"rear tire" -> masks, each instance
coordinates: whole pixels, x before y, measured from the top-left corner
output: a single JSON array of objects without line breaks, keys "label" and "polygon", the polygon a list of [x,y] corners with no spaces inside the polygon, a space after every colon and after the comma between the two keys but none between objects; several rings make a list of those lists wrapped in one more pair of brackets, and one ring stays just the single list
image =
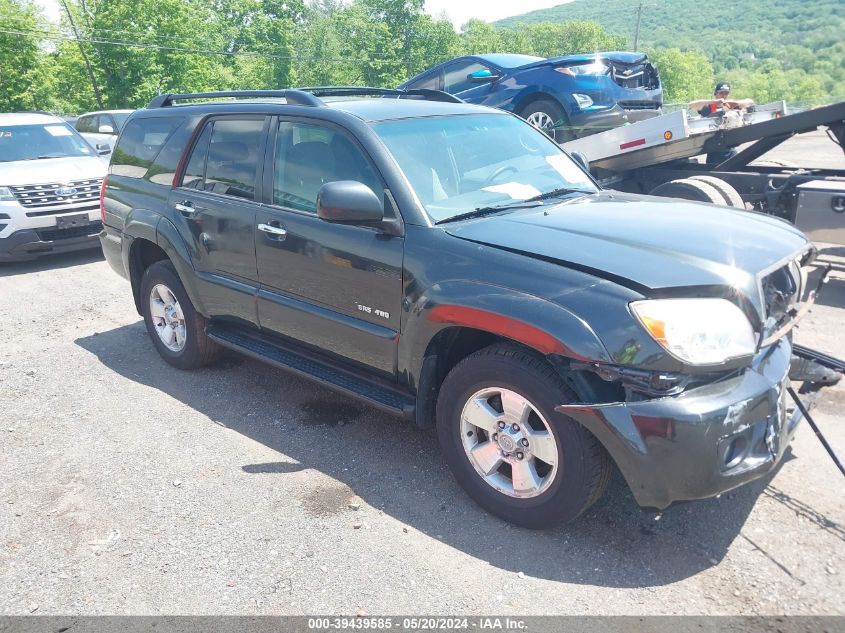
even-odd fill
[{"label": "rear tire", "polygon": [[744,201],[738,191],[730,184],[724,180],[713,176],[694,176],[689,179],[694,180],[708,184],[718,191],[727,205],[736,208],[744,210],[746,209]]},{"label": "rear tire", "polygon": [[686,200],[710,203],[722,206],[726,204],[722,195],[710,184],[696,180],[690,179],[678,179],[660,185],[651,190],[650,195],[664,197],[677,198]]},{"label": "rear tire", "polygon": [[533,126],[545,132],[554,140],[559,143],[564,143],[575,139],[576,137],[570,126],[569,121],[562,107],[556,102],[550,99],[540,99],[531,103],[520,111],[519,115]]},{"label": "rear tire", "polygon": [[182,369],[195,369],[209,364],[218,358],[221,349],[219,345],[205,335],[206,319],[195,310],[171,262],[164,260],[154,263],[146,269],[141,280],[140,299],[144,321],[149,335],[154,345],[164,360],[175,367]]},{"label": "rear tire", "polygon": [[556,405],[576,401],[576,396],[544,358],[514,344],[496,344],[470,355],[452,369],[442,385],[437,401],[437,434],[447,464],[461,487],[485,510],[507,521],[528,528],[546,528],[574,519],[599,498],[605,489],[611,473],[611,459],[596,438],[578,423],[555,410]]}]

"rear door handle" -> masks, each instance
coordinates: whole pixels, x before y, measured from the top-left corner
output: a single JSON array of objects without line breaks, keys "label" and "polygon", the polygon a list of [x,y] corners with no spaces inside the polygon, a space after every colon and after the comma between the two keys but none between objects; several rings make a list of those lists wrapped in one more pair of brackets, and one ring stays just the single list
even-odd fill
[{"label": "rear door handle", "polygon": [[283,228],[279,226],[274,226],[270,224],[261,223],[257,225],[258,230],[278,238],[283,238],[287,235],[287,231]]}]

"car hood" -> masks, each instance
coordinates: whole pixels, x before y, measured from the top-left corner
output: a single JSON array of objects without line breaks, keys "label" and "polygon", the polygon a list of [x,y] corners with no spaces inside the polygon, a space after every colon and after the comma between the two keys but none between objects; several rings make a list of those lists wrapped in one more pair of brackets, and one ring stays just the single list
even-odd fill
[{"label": "car hood", "polygon": [[790,224],[770,216],[684,200],[608,192],[600,192],[555,204],[461,223],[447,227],[447,232],[456,237],[574,268],[627,286],[647,296],[661,294],[684,294],[692,287],[710,286],[732,287],[743,292],[762,314],[758,277],[812,247],[807,238]]},{"label": "car hood", "polygon": [[104,177],[108,167],[107,163],[98,157],[80,156],[24,161],[0,162],[0,186],[63,183],[71,181],[91,179]]},{"label": "car hood", "polygon": [[556,64],[570,65],[579,64],[586,64],[594,62],[597,58],[624,65],[637,64],[647,61],[647,55],[643,53],[631,52],[616,52],[607,52],[569,55],[549,58],[545,60],[529,65]]}]

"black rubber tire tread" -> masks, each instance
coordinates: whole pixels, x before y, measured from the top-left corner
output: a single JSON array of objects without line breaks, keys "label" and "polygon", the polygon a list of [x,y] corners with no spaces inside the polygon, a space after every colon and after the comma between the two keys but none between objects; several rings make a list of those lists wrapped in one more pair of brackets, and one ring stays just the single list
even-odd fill
[{"label": "black rubber tire tread", "polygon": [[558,143],[564,143],[575,139],[576,136],[570,127],[569,121],[563,108],[555,101],[551,99],[539,99],[532,102],[520,111],[519,116],[526,120],[532,113],[539,112],[543,112],[550,116],[560,127],[555,128],[549,136]]},{"label": "black rubber tire tread", "polygon": [[[573,520],[599,499],[607,487],[612,471],[612,459],[597,439],[579,423],[554,410],[554,405],[577,401],[577,396],[542,355],[513,343],[497,343],[474,353],[461,361],[449,372],[440,390],[437,405],[437,433],[446,461],[459,484],[482,508],[507,521],[531,529],[544,529]],[[555,481],[547,491],[533,499],[515,499],[498,492],[480,478],[466,457],[460,438],[459,418],[467,397],[482,387],[485,381],[522,393],[540,410],[552,427],[562,459]],[[485,373],[494,374],[498,371],[500,377],[483,379]],[[577,468],[566,467],[573,463]]]},{"label": "black rubber tire tread", "polygon": [[[171,262],[167,260],[161,260],[154,263],[145,270],[141,282],[140,294],[143,317],[149,335],[154,345],[164,360],[173,366],[182,369],[195,369],[214,363],[223,349],[206,335],[206,319],[198,313],[191,302],[177,273]],[[149,298],[150,291],[156,283],[163,283],[175,294],[185,316],[186,330],[186,345],[180,352],[174,352],[166,348],[155,331],[150,317]]]},{"label": "black rubber tire tread", "polygon": [[698,180],[688,179],[678,179],[669,182],[663,183],[652,189],[649,195],[664,197],[677,198],[686,200],[710,203],[722,206],[727,206],[722,194],[711,185]]},{"label": "black rubber tire tread", "polygon": [[724,180],[713,176],[699,175],[688,178],[691,180],[707,183],[719,192],[723,199],[726,205],[735,208],[745,210],[745,204],[739,192],[730,184]]}]

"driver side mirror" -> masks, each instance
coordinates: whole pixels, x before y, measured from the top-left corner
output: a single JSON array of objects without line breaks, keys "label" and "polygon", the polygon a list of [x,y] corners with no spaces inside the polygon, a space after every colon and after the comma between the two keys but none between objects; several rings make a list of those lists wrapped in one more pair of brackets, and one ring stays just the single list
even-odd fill
[{"label": "driver side mirror", "polygon": [[374,192],[366,185],[357,181],[346,180],[330,182],[323,184],[318,193],[316,203],[318,217],[328,222],[347,224],[358,224],[380,222],[384,219],[384,211],[382,203]]},{"label": "driver side mirror", "polygon": [[478,70],[467,75],[467,81],[474,83],[484,83],[493,82],[500,79],[500,75],[495,75],[488,69]]},{"label": "driver side mirror", "polygon": [[115,134],[114,129],[111,125],[105,124],[101,125],[100,125],[98,129],[98,133],[103,134]]},{"label": "driver side mirror", "polygon": [[110,154],[112,150],[109,144],[105,143],[99,143],[95,145],[96,152],[97,150],[98,155],[106,155]]},{"label": "driver side mirror", "polygon": [[572,151],[574,152],[570,152],[570,157],[577,163],[582,167],[585,172],[589,173],[589,162],[585,155],[581,152],[577,151]]}]

